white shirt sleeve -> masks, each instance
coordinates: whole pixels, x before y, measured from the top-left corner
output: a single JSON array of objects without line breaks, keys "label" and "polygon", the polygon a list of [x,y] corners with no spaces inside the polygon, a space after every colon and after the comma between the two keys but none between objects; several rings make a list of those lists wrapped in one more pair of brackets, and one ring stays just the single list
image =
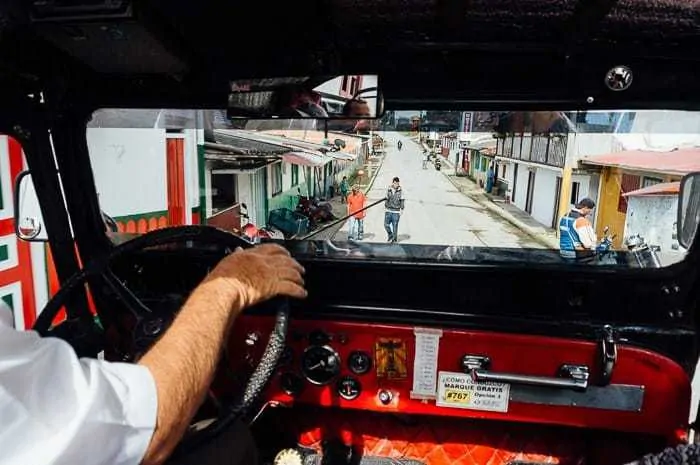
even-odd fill
[{"label": "white shirt sleeve", "polygon": [[581,226],[575,223],[575,229],[578,234],[582,244],[585,248],[591,250],[595,248],[597,243],[597,240],[595,231],[588,221],[586,219],[585,225]]},{"label": "white shirt sleeve", "polygon": [[140,464],[149,444],[156,424],[157,400],[155,381],[147,368],[139,365],[78,358],[68,343],[55,338],[40,338],[35,331],[17,331],[7,324],[12,321],[9,307],[0,302],[0,465],[30,464],[43,465],[107,464],[112,465]]}]

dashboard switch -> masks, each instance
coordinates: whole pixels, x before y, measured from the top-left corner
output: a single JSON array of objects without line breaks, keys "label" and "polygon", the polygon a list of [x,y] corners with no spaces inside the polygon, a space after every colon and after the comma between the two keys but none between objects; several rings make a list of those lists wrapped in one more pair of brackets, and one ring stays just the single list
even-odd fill
[{"label": "dashboard switch", "polygon": [[311,345],[316,346],[324,346],[330,343],[331,339],[330,335],[325,332],[321,330],[314,330],[309,334],[308,338]]},{"label": "dashboard switch", "polygon": [[391,403],[393,399],[393,395],[390,391],[386,390],[380,390],[378,394],[378,398],[380,402],[384,405],[387,405]]},{"label": "dashboard switch", "polygon": [[260,338],[260,334],[256,332],[251,332],[246,335],[245,342],[247,346],[252,346],[256,345]]}]

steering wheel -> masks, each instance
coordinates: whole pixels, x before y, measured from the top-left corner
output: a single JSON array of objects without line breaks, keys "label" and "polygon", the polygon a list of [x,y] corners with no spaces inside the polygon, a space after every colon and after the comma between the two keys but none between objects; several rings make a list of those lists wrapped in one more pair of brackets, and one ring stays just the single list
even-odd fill
[{"label": "steering wheel", "polygon": [[[107,254],[91,261],[80,271],[72,276],[47,304],[37,319],[33,329],[43,336],[55,336],[60,325],[51,327],[55,317],[71,295],[78,288],[83,288],[88,279],[95,278],[103,281],[123,304],[135,324],[131,332],[131,347],[142,347],[143,340],[154,341],[153,326],[154,312],[150,309],[113,273],[111,266],[114,260],[151,247],[190,242],[206,243],[224,247],[229,254],[239,247],[250,248],[253,244],[223,230],[208,226],[183,226],[155,230],[115,247]],[[183,454],[221,432],[233,421],[245,415],[258,398],[274,372],[285,347],[289,316],[289,305],[287,299],[275,299],[276,320],[267,345],[241,396],[234,403],[222,407],[217,419],[202,429],[192,432],[183,439],[173,455]],[[89,314],[90,323],[94,328],[95,324]]]}]

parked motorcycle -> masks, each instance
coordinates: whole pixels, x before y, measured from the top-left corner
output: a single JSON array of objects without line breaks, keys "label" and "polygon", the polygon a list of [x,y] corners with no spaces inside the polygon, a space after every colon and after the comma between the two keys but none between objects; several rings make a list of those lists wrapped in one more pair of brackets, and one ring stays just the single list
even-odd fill
[{"label": "parked motorcycle", "polygon": [[659,268],[662,266],[658,252],[660,251],[660,247],[647,244],[643,237],[638,234],[630,236],[626,239],[625,243],[635,260],[637,265],[641,268]]},{"label": "parked motorcycle", "polygon": [[402,142],[400,141],[398,141],[397,145],[398,151],[401,151],[402,147]]},{"label": "parked motorcycle", "polygon": [[[625,245],[633,258],[635,264],[641,268],[661,268],[661,262],[657,252],[661,249],[657,246],[649,246],[646,242],[639,234],[628,237],[625,241]],[[612,249],[614,240],[616,236],[615,234],[609,235],[609,227],[605,226],[603,233],[604,235],[596,249],[596,257],[599,264],[618,264],[617,253]]]},{"label": "parked motorcycle", "polygon": [[325,201],[321,201],[317,198],[311,199],[309,197],[301,195],[301,191],[298,189],[299,196],[299,200],[295,211],[307,217],[313,226],[336,219],[332,212],[332,207],[330,203]]},{"label": "parked motorcycle", "polygon": [[241,234],[251,242],[258,243],[262,240],[284,240],[285,237],[282,231],[270,226],[261,227],[259,228],[250,221],[250,217],[247,210],[247,206],[245,203],[241,203],[240,212],[240,217],[248,222],[241,227]]},{"label": "parked motorcycle", "polygon": [[441,165],[442,163],[439,157],[436,157],[434,163],[435,169],[438,171],[442,170],[441,169]]}]

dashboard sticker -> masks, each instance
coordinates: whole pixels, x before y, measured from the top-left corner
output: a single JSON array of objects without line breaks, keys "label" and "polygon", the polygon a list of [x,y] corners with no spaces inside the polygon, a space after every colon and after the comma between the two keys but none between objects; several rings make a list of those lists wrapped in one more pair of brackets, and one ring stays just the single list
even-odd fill
[{"label": "dashboard sticker", "polygon": [[442,330],[430,328],[414,328],[415,340],[415,353],[413,375],[413,385],[410,397],[414,399],[435,399],[436,395],[439,344],[442,334]]},{"label": "dashboard sticker", "polygon": [[376,373],[378,378],[395,379],[403,379],[407,378],[407,353],[406,344],[404,340],[396,338],[377,338],[375,345],[375,357]]},{"label": "dashboard sticker", "polygon": [[436,401],[436,405],[440,407],[458,408],[487,411],[504,412],[508,411],[510,392],[510,385],[505,383],[481,382],[475,383],[469,374],[454,372],[440,372],[438,379],[438,393]]}]

